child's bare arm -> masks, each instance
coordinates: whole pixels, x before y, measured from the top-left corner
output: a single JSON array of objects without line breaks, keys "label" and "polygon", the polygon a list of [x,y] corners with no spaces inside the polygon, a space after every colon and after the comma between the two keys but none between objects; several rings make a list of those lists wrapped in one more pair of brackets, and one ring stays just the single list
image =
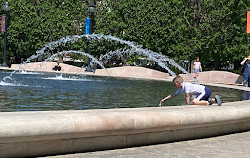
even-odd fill
[{"label": "child's bare arm", "polygon": [[239,64],[244,65],[247,59],[246,57],[245,59]]},{"label": "child's bare arm", "polygon": [[162,99],[160,102],[163,103],[167,100],[175,97],[177,95],[175,94],[170,94],[170,95]]},{"label": "child's bare arm", "polygon": [[188,93],[185,94],[186,98],[186,104],[189,105],[190,103],[190,94]]}]

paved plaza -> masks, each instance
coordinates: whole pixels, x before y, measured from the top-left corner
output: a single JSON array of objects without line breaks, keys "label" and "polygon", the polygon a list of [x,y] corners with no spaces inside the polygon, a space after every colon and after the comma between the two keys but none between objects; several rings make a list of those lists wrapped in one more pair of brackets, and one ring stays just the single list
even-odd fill
[{"label": "paved plaza", "polygon": [[216,137],[201,139],[185,141],[163,144],[147,146],[130,148],[111,150],[91,152],[72,154],[64,155],[50,156],[46,158],[237,158],[250,158],[250,152],[249,148],[250,144],[250,131],[241,133],[227,135]]}]

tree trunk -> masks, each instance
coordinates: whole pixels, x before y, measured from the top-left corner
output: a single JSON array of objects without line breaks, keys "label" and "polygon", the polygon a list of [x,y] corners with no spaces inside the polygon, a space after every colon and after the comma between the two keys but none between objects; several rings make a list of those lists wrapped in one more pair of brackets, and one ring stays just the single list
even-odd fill
[{"label": "tree trunk", "polygon": [[215,70],[219,70],[220,66],[220,58],[215,58],[214,68]]}]

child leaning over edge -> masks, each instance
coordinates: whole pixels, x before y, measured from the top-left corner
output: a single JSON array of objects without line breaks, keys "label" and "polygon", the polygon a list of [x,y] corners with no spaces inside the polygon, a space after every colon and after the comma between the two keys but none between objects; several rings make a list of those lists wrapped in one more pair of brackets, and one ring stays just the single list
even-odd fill
[{"label": "child leaning over edge", "polygon": [[220,107],[222,104],[222,102],[219,96],[217,95],[215,95],[215,99],[211,99],[210,97],[211,93],[211,89],[206,86],[191,83],[187,82],[183,82],[183,78],[180,76],[178,76],[173,79],[173,83],[175,84],[176,88],[178,88],[176,92],[172,94],[171,94],[160,101],[160,104],[165,102],[167,100],[173,98],[177,95],[181,93],[185,93],[186,103],[188,106],[190,103],[190,95],[196,95],[196,98],[192,100],[192,103],[195,105],[212,105],[213,103],[217,103]]}]

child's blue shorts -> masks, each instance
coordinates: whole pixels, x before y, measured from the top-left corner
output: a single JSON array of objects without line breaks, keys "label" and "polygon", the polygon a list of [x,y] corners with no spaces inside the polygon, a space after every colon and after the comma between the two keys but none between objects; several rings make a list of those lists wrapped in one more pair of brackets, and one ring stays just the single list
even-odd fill
[{"label": "child's blue shorts", "polygon": [[206,85],[205,88],[205,93],[206,94],[202,93],[197,94],[196,98],[200,97],[200,95],[203,95],[200,100],[206,100],[207,101],[211,94],[211,92],[210,87],[209,89]]},{"label": "child's blue shorts", "polygon": [[199,69],[194,69],[194,73],[199,73],[200,72]]}]

